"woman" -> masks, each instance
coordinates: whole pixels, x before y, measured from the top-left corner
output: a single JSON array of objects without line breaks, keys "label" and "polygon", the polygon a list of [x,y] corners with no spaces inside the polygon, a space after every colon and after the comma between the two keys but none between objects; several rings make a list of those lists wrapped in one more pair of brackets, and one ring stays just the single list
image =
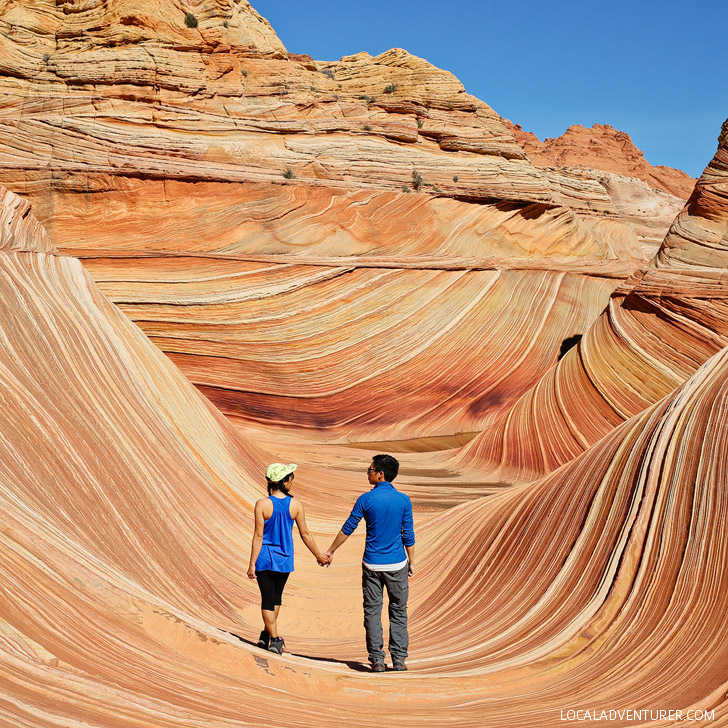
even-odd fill
[{"label": "woman", "polygon": [[323,567],[330,561],[318,548],[306,524],[303,503],[290,495],[290,488],[297,465],[274,463],[267,468],[266,475],[269,497],[258,500],[255,505],[255,524],[250,561],[247,573],[250,579],[256,579],[261,593],[261,609],[264,625],[257,646],[278,654],[282,654],[284,643],[277,630],[277,622],[283,590],[290,573],[294,570],[294,555],[292,529],[295,522],[304,543]]}]

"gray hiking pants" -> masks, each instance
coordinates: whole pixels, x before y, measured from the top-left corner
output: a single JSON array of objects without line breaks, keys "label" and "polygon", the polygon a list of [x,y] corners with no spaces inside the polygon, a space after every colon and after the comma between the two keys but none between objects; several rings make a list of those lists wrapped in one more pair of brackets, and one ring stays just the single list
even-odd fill
[{"label": "gray hiking pants", "polygon": [[381,618],[384,586],[387,590],[390,628],[389,637],[389,650],[393,660],[404,662],[408,654],[407,604],[409,587],[408,564],[396,572],[373,571],[362,565],[362,582],[364,613],[364,625],[366,633],[366,642],[370,663],[383,662],[385,657],[383,646],[383,632]]}]

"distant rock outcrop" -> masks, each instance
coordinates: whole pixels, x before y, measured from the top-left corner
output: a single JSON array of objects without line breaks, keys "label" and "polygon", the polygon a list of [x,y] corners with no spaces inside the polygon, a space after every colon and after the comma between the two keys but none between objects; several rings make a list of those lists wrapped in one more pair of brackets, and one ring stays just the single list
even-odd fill
[{"label": "distant rock outcrop", "polygon": [[[638,235],[660,240],[669,222],[649,194],[625,205],[626,196],[586,175],[542,170],[531,164],[512,130],[490,106],[468,94],[455,76],[398,48],[373,57],[364,52],[327,63],[287,53],[271,28],[246,2],[201,1],[189,6],[173,0],[148,5],[137,0],[77,3],[36,0],[32,3],[7,2],[1,12],[0,87],[6,101],[0,111],[0,181],[18,192],[32,196],[44,224],[50,221],[49,208],[62,215],[53,198],[66,190],[83,196],[103,190],[125,190],[129,179],[158,179],[234,185],[254,182],[343,189],[405,190],[486,205],[495,200],[569,208],[579,214],[636,222]],[[126,201],[121,193],[115,209]],[[669,206],[669,195],[658,206]],[[207,196],[202,184],[197,194]]]},{"label": "distant rock outcrop", "polygon": [[539,167],[584,167],[642,180],[651,187],[684,199],[689,198],[696,181],[682,171],[664,166],[653,166],[645,158],[643,152],[636,147],[627,133],[615,129],[609,125],[595,124],[590,128],[572,124],[560,137],[548,138],[541,142],[534,134],[511,122],[506,122],[509,127],[534,164]]}]

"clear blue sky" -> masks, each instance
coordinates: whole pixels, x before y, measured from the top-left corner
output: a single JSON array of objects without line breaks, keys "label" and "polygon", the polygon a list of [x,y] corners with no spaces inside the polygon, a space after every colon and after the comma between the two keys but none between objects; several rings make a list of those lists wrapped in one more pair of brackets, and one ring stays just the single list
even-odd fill
[{"label": "clear blue sky", "polygon": [[698,177],[715,153],[720,126],[728,116],[728,2],[721,0],[517,0],[504,1],[466,0],[455,2],[377,0],[332,2],[316,0],[251,0],[253,6],[270,22],[290,52],[306,53],[318,60],[332,60],[364,50],[374,55],[399,46],[455,74],[469,92],[541,139],[561,135],[570,124],[607,123],[629,134],[651,163],[672,166]]}]

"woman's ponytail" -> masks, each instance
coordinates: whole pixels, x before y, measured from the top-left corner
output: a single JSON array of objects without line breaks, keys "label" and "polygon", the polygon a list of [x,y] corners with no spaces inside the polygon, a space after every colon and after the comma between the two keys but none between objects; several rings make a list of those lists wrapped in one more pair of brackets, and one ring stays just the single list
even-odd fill
[{"label": "woman's ponytail", "polygon": [[283,479],[283,480],[276,482],[267,479],[267,486],[269,497],[274,490],[278,490],[286,496],[290,496],[290,492],[286,484],[291,478],[290,474]]}]

